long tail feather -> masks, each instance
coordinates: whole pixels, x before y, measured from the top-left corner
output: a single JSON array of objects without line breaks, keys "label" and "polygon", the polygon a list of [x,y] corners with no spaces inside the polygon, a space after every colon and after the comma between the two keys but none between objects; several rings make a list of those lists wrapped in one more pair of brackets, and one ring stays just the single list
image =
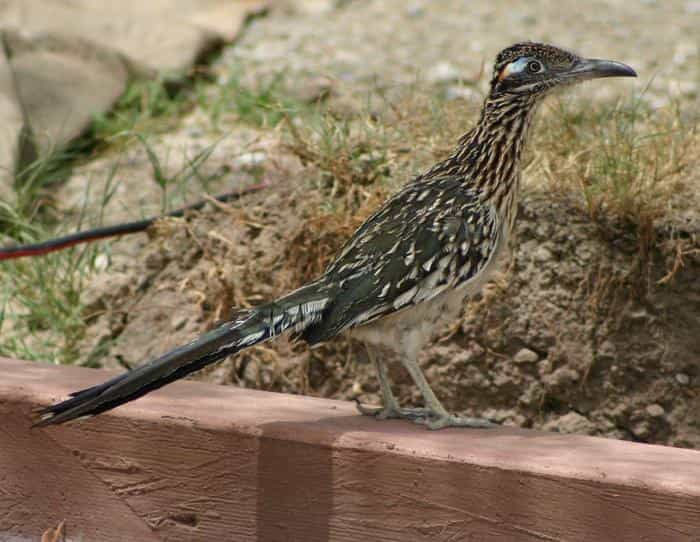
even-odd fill
[{"label": "long tail feather", "polygon": [[110,379],[102,384],[73,393],[69,399],[38,411],[35,426],[43,426],[62,423],[79,418],[92,416],[106,411],[133,400],[243,349],[265,341],[290,329],[299,331],[318,321],[329,302],[329,297],[325,295],[322,287],[316,283],[302,288],[275,302],[242,313],[234,320],[223,324],[186,345],[182,346],[128,372]]}]

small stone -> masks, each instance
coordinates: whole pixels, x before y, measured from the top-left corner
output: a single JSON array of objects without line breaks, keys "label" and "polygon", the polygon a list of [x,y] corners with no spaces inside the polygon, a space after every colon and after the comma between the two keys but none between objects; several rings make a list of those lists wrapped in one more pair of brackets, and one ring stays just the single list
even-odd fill
[{"label": "small stone", "polygon": [[629,319],[642,322],[648,320],[650,315],[646,309],[642,308],[641,309],[629,312]]},{"label": "small stone", "polygon": [[552,254],[548,248],[541,246],[534,251],[533,256],[534,260],[538,262],[544,262],[548,261],[552,259]]},{"label": "small stone", "polygon": [[690,380],[689,376],[683,373],[679,373],[675,375],[675,379],[680,385],[684,385],[684,386],[689,384]]},{"label": "small stone", "polygon": [[406,15],[410,17],[419,17],[425,14],[425,7],[419,4],[415,4],[410,6],[406,9]]},{"label": "small stone", "polygon": [[503,421],[503,426],[518,427],[525,427],[528,422],[528,420],[524,415],[516,414],[511,417]]},{"label": "small stone", "polygon": [[356,380],[353,384],[352,387],[352,394],[356,396],[362,394],[363,390],[362,383]]},{"label": "small stone", "polygon": [[302,13],[313,16],[324,15],[332,12],[337,8],[335,0],[307,0],[295,3],[294,7]]},{"label": "small stone", "polygon": [[648,437],[650,432],[649,425],[647,421],[641,421],[634,424],[630,429],[634,436],[640,439],[644,439]]},{"label": "small stone", "polygon": [[307,103],[313,103],[321,101],[329,97],[333,93],[334,83],[332,79],[324,76],[320,76],[305,83],[299,90],[296,97],[301,101]]},{"label": "small stone", "polygon": [[594,424],[589,420],[583,416],[575,412],[570,412],[557,419],[551,420],[543,425],[543,429],[549,431],[556,431],[567,434],[575,433],[580,434],[593,434],[596,430]]},{"label": "small stone", "polygon": [[652,417],[657,418],[664,416],[665,412],[664,408],[661,406],[657,404],[647,405],[646,410],[647,414]]},{"label": "small stone", "polygon": [[186,325],[188,318],[184,315],[179,315],[175,314],[171,320],[171,326],[173,330],[177,331],[182,329]]},{"label": "small stone", "polygon": [[544,391],[539,381],[532,381],[528,386],[521,395],[519,399],[519,403],[526,406],[539,404],[541,402],[544,392]]},{"label": "small stone", "polygon": [[544,383],[551,388],[563,388],[568,387],[579,381],[580,377],[579,373],[576,371],[567,367],[561,367],[549,375],[546,375],[543,379]]},{"label": "small stone", "polygon": [[242,169],[255,167],[260,165],[265,162],[267,156],[265,152],[253,152],[249,153],[243,154],[233,159],[233,165],[237,167]]},{"label": "small stone", "polygon": [[533,351],[527,348],[523,348],[517,352],[513,358],[513,361],[518,364],[536,363],[539,359],[539,356]]},{"label": "small stone", "polygon": [[451,101],[459,99],[466,100],[479,100],[481,97],[479,93],[474,89],[470,87],[455,85],[450,85],[445,91],[445,98],[447,101]]},{"label": "small stone", "polygon": [[110,260],[108,255],[104,253],[100,253],[95,257],[94,264],[95,270],[102,271],[106,270],[109,266]]},{"label": "small stone", "polygon": [[458,81],[460,78],[460,71],[449,62],[438,62],[428,73],[428,79],[436,83],[448,83]]},{"label": "small stone", "polygon": [[490,408],[482,411],[481,416],[486,419],[493,421],[497,423],[502,423],[508,419],[511,419],[515,414],[514,410],[506,409],[500,409]]},{"label": "small stone", "polygon": [[370,151],[372,152],[363,153],[358,156],[358,160],[366,164],[371,164],[384,161],[385,157],[384,153],[380,151]]}]

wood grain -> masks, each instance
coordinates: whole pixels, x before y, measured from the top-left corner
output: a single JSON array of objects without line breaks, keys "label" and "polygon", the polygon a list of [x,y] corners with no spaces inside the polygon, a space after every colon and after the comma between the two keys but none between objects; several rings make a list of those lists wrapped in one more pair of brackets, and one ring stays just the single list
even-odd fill
[{"label": "wood grain", "polygon": [[595,438],[509,429],[428,431],[405,422],[378,422],[357,416],[353,405],[342,402],[187,382],[178,383],[98,418],[56,428],[29,430],[30,409],[107,378],[108,372],[0,359],[0,434],[0,539],[33,540],[65,518],[68,540],[81,534],[83,542],[128,540],[149,541],[449,541],[700,541],[700,452]]}]

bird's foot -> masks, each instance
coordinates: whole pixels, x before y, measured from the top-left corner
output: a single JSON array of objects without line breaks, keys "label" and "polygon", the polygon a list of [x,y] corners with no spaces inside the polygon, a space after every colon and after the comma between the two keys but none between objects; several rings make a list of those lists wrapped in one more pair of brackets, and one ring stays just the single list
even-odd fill
[{"label": "bird's foot", "polygon": [[445,414],[432,412],[432,416],[414,420],[417,423],[425,425],[428,429],[435,430],[451,427],[478,428],[490,428],[498,426],[498,424],[487,419],[481,418],[466,417],[458,416],[446,413]]},{"label": "bird's foot", "polygon": [[391,403],[381,407],[371,407],[362,405],[356,398],[356,408],[361,414],[374,417],[377,419],[405,419],[414,421],[420,424],[420,420],[427,420],[433,414],[432,411],[426,408],[403,408]]}]

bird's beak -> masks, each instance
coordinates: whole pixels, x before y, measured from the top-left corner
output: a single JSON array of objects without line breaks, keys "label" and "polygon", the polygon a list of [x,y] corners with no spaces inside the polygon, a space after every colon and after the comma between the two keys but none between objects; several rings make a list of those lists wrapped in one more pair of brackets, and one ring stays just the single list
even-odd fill
[{"label": "bird's beak", "polygon": [[637,73],[629,66],[625,64],[611,60],[593,59],[582,59],[576,63],[567,75],[578,80],[611,77],[636,77]]}]

